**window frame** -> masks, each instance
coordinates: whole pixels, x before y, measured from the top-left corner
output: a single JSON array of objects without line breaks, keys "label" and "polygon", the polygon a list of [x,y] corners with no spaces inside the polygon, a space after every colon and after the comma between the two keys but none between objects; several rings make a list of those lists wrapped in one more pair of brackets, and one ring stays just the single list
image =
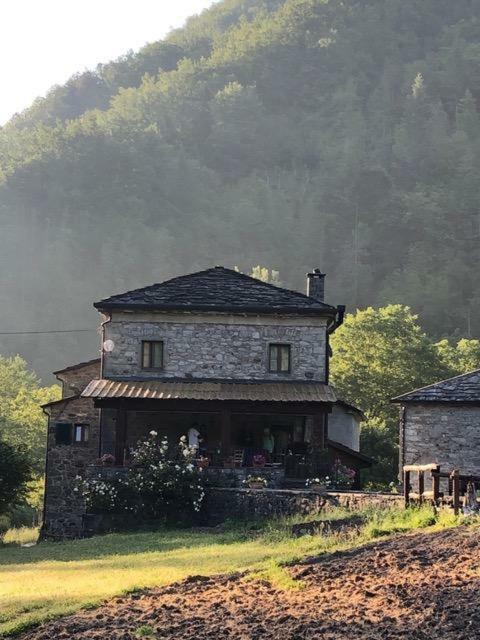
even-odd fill
[{"label": "window frame", "polygon": [[[291,374],[292,370],[292,347],[290,343],[269,343],[268,348],[268,369],[269,373],[280,374]],[[288,355],[288,369],[281,369],[282,353],[282,349],[287,349]],[[277,353],[276,362],[277,368],[273,369],[271,368],[272,360],[272,348],[277,348]]]},{"label": "window frame", "polygon": [[[165,349],[164,340],[141,340],[140,364],[142,371],[160,371],[164,369],[165,357]],[[156,344],[161,344],[161,366],[153,366],[154,348],[151,347]],[[148,360],[148,366],[144,366],[145,350],[145,345],[150,345],[149,349]]]},{"label": "window frame", "polygon": [[[73,435],[72,444],[77,445],[87,445],[89,441],[90,435],[90,423],[83,423],[77,422],[79,423],[73,423]],[[78,441],[77,436],[77,429],[80,428],[80,433],[81,437]]]}]

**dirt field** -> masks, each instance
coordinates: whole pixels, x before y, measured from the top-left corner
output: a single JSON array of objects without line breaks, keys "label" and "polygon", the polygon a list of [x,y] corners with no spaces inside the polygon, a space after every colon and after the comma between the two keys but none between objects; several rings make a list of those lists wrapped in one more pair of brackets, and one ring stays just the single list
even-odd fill
[{"label": "dirt field", "polygon": [[376,543],[350,552],[334,554],[323,560],[313,558],[288,569],[293,578],[301,582],[303,589],[279,590],[262,581],[253,581],[241,576],[207,578],[193,577],[182,583],[159,589],[114,599],[96,610],[82,612],[59,621],[47,624],[22,636],[22,640],[94,640],[134,640],[141,627],[151,627],[155,638],[182,640],[232,639],[237,640],[298,640],[302,639],[343,640],[405,639],[412,640],[480,640],[480,528],[461,527],[434,533],[421,533]]}]

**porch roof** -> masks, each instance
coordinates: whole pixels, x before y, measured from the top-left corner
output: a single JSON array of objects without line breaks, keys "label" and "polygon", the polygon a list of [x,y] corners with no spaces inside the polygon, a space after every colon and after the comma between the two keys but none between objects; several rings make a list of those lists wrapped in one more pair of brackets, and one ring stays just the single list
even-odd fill
[{"label": "porch roof", "polygon": [[196,381],[188,382],[149,380],[133,380],[123,381],[108,379],[97,379],[90,382],[82,393],[82,397],[102,399],[107,398],[170,400],[241,401],[280,402],[312,402],[335,403],[337,398],[332,388],[328,384],[312,382],[242,382],[216,382]]}]

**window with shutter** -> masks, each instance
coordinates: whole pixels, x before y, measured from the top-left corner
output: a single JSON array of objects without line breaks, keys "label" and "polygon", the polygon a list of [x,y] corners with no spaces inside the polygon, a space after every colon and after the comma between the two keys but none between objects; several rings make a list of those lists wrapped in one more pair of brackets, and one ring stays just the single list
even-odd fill
[{"label": "window with shutter", "polygon": [[55,425],[55,443],[57,446],[62,445],[70,445],[72,442],[72,437],[73,427],[72,423],[62,422],[56,422]]}]

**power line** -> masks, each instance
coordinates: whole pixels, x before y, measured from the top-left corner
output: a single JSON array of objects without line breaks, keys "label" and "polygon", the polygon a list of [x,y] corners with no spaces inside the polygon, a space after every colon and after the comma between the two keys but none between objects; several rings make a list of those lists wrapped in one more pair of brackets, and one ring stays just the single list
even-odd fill
[{"label": "power line", "polygon": [[0,332],[0,336],[9,335],[29,335],[50,334],[60,334],[69,333],[88,332],[92,332],[97,330],[95,329],[69,329],[67,330],[56,330],[34,331],[16,331]]}]

